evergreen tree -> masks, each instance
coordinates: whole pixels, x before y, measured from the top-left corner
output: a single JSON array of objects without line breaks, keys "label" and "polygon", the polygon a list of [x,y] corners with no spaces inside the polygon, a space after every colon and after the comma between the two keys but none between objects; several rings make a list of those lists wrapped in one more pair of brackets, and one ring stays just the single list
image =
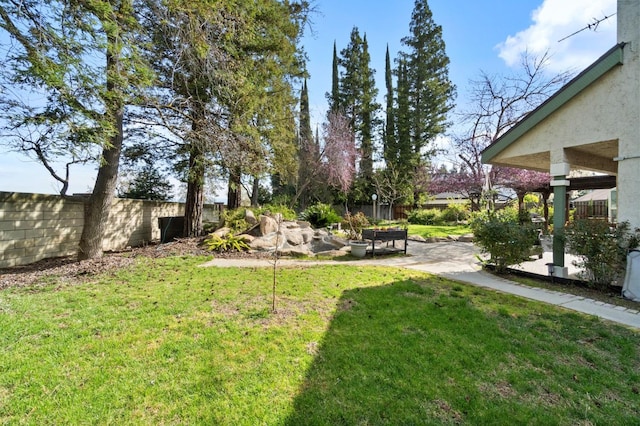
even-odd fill
[{"label": "evergreen tree", "polygon": [[[102,244],[106,229],[106,222],[115,192],[123,142],[125,108],[150,80],[148,64],[141,58],[137,41],[141,34],[139,4],[133,0],[108,1],[104,0],[70,2],[59,0],[45,1],[0,1],[0,29],[4,31],[3,50],[1,56],[3,67],[0,73],[0,85],[8,84],[13,90],[0,91],[0,139],[6,139],[27,153],[32,152],[43,165],[62,185],[61,195],[68,189],[69,165],[75,162],[94,161],[99,164],[94,187],[85,207],[84,224],[78,247],[78,260],[102,257]],[[68,162],[65,173],[59,173],[54,170],[54,164],[59,157]]]},{"label": "evergreen tree", "polygon": [[365,33],[363,40],[360,62],[362,77],[362,101],[360,120],[360,127],[356,129],[359,133],[360,139],[360,173],[359,177],[364,181],[365,187],[363,188],[366,194],[370,194],[372,186],[374,143],[373,139],[375,130],[379,124],[379,120],[377,116],[380,106],[376,101],[378,91],[375,85],[374,70],[370,68],[370,58],[367,40]]},{"label": "evergreen tree", "polygon": [[307,82],[305,78],[301,91],[300,100],[300,109],[298,139],[298,159],[299,163],[298,174],[298,188],[304,186],[305,190],[300,195],[299,200],[301,209],[306,208],[309,200],[309,193],[312,193],[314,184],[313,180],[313,176],[317,161],[319,149],[316,145],[311,128],[311,124],[309,102]]},{"label": "evergreen tree", "polygon": [[386,96],[386,119],[384,133],[384,139],[383,156],[386,163],[397,162],[398,156],[397,150],[395,117],[394,106],[394,92],[392,76],[392,71],[388,44],[387,46],[385,60],[385,74]]},{"label": "evergreen tree", "polygon": [[361,38],[357,26],[351,31],[350,42],[346,48],[341,51],[340,65],[343,69],[340,81],[339,103],[344,115],[348,119],[360,152],[360,161],[357,180],[353,197],[360,201],[368,200],[372,186],[374,146],[373,136],[379,123],[378,114],[380,106],[376,101],[378,91],[375,85],[374,75],[375,71],[370,66],[370,58],[366,36]]},{"label": "evergreen tree", "polygon": [[410,90],[407,76],[408,72],[405,60],[400,59],[398,64],[397,75],[397,107],[395,121],[396,119],[396,148],[393,152],[393,163],[400,172],[405,175],[410,175],[417,162],[413,152],[411,137],[411,117],[409,93]]},{"label": "evergreen tree", "polygon": [[[438,135],[443,134],[448,125],[447,114],[453,107],[453,99],[455,95],[455,87],[449,79],[448,74],[449,59],[446,54],[444,42],[442,38],[442,28],[434,22],[427,0],[416,0],[412,14],[410,25],[410,35],[402,39],[402,43],[409,51],[399,53],[399,58],[406,63],[406,83],[407,87],[410,118],[410,141],[416,168],[422,167],[429,157],[431,153],[428,147]],[[414,197],[414,203],[418,202],[419,193],[415,192]]]},{"label": "evergreen tree", "polygon": [[340,107],[339,95],[340,91],[339,70],[339,59],[337,53],[336,42],[334,41],[333,49],[332,70],[332,84],[331,93],[326,94],[329,106],[329,112],[337,112]]},{"label": "evergreen tree", "polygon": [[168,200],[171,196],[172,186],[162,174],[151,163],[147,163],[143,168],[136,172],[133,178],[126,187],[119,191],[119,196],[123,198],[164,201]]},{"label": "evergreen tree", "polygon": [[339,87],[338,104],[343,114],[349,121],[352,130],[355,130],[359,125],[359,117],[361,112],[362,98],[362,62],[361,58],[363,41],[360,35],[358,28],[354,27],[351,32],[350,37],[350,41],[346,48],[340,51],[339,65],[343,68],[340,74]]}]

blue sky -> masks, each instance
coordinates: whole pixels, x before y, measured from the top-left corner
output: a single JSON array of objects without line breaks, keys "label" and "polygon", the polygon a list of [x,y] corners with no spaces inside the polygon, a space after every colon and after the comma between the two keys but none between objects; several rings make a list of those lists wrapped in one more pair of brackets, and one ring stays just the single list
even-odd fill
[{"label": "blue sky", "polygon": [[[547,50],[552,54],[549,71],[582,70],[616,43],[616,17],[603,21],[595,31],[586,30],[562,42],[558,40],[617,10],[615,0],[428,0],[435,22],[443,28],[443,36],[450,61],[450,78],[457,87],[459,107],[464,107],[470,80],[478,77],[481,70],[490,74],[503,75],[516,71],[520,55],[526,50],[539,55]],[[332,48],[335,39],[338,51],[347,46],[352,28],[357,25],[361,34],[366,33],[382,104],[384,93],[384,55],[388,43],[392,60],[402,48],[400,40],[409,33],[409,25],[414,0],[315,0],[317,12],[312,18],[312,33],[308,33],[302,41],[309,58],[308,67],[311,76],[308,82],[311,110],[316,121],[321,120],[326,108],[325,94],[331,87]],[[41,166],[0,148],[0,191],[47,193],[58,193],[58,186]],[[70,192],[91,192],[95,171],[94,167],[72,169]]]}]

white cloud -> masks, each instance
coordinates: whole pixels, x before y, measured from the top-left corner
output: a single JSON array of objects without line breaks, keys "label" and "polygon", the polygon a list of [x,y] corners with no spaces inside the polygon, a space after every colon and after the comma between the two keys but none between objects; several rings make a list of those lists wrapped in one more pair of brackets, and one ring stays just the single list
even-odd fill
[{"label": "white cloud", "polygon": [[532,12],[532,23],[528,28],[513,35],[508,36],[506,40],[496,46],[500,56],[509,67],[519,66],[522,54],[526,52],[538,56],[548,51],[551,56],[548,68],[552,71],[559,72],[569,70],[580,70],[586,67],[610,48],[616,43],[616,19],[615,15],[599,23],[596,29],[586,29],[562,41],[560,40],[606,16],[613,15],[616,11],[616,0],[591,0],[587,2],[583,0],[544,0],[541,6]]}]

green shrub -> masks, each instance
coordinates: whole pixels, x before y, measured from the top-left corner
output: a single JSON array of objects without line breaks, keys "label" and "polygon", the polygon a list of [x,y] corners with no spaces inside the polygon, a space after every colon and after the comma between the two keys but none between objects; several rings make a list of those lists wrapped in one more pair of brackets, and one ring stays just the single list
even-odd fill
[{"label": "green shrub", "polygon": [[358,240],[362,238],[362,229],[370,226],[370,222],[363,212],[359,212],[352,215],[351,213],[347,212],[342,219],[341,225],[343,230],[347,232],[348,238],[354,240]]},{"label": "green shrub", "polygon": [[271,215],[280,214],[284,220],[296,220],[297,216],[296,212],[292,209],[285,205],[279,204],[267,204],[258,208],[251,208],[253,211],[255,216],[257,217],[260,215],[270,214]]},{"label": "green shrub", "polygon": [[537,237],[537,232],[531,222],[520,223],[516,209],[506,209],[498,211],[484,212],[474,215],[470,223],[471,228],[474,234],[474,240],[480,247],[483,252],[491,255],[487,263],[495,266],[497,272],[504,272],[508,266],[519,264],[528,258]]},{"label": "green shrub", "polygon": [[240,252],[247,251],[251,248],[249,246],[245,241],[245,240],[232,234],[228,234],[226,237],[222,237],[212,234],[204,241],[207,248],[212,251],[223,252]]},{"label": "green shrub", "polygon": [[565,237],[567,245],[571,252],[579,256],[580,260],[574,262],[575,265],[585,269],[584,276],[592,286],[599,288],[606,288],[609,284],[619,283],[625,274],[627,253],[629,249],[636,248],[640,242],[640,229],[630,230],[629,222],[623,222],[613,226],[606,221],[585,219],[572,222],[565,228]]},{"label": "green shrub", "polygon": [[317,203],[307,208],[301,215],[302,219],[307,221],[315,228],[323,228],[333,223],[339,223],[341,219],[340,215],[329,204]]},{"label": "green shrub", "polygon": [[410,211],[407,215],[407,219],[409,223],[413,224],[424,225],[432,225],[441,224],[443,221],[441,216],[441,211],[437,209],[416,209]]},{"label": "green shrub", "polygon": [[469,217],[469,211],[467,205],[451,203],[441,212],[440,217],[443,222],[458,222],[467,220]]},{"label": "green shrub", "polygon": [[245,220],[246,208],[239,208],[237,209],[229,210],[225,210],[222,215],[223,222],[223,226],[230,228],[232,233],[236,234],[242,232],[246,230],[250,227],[249,223]]}]

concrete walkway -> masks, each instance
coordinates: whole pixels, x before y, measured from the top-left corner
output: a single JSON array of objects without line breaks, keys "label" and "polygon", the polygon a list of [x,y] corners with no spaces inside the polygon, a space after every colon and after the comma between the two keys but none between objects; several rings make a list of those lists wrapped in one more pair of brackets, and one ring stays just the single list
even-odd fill
[{"label": "concrete walkway", "polygon": [[[471,243],[453,242],[431,243],[423,243],[410,241],[408,245],[407,256],[396,256],[348,261],[317,261],[280,259],[278,265],[285,266],[320,264],[349,264],[391,266],[402,267],[436,274],[454,280],[477,286],[491,289],[550,304],[598,317],[640,330],[640,302],[637,309],[631,309],[560,292],[526,286],[488,273],[482,270],[477,257],[479,250]],[[267,267],[273,265],[272,261],[261,259],[214,259],[202,266],[233,267]],[[523,264],[520,269],[536,271],[539,269],[546,270],[544,263],[549,260],[543,260]]]}]

